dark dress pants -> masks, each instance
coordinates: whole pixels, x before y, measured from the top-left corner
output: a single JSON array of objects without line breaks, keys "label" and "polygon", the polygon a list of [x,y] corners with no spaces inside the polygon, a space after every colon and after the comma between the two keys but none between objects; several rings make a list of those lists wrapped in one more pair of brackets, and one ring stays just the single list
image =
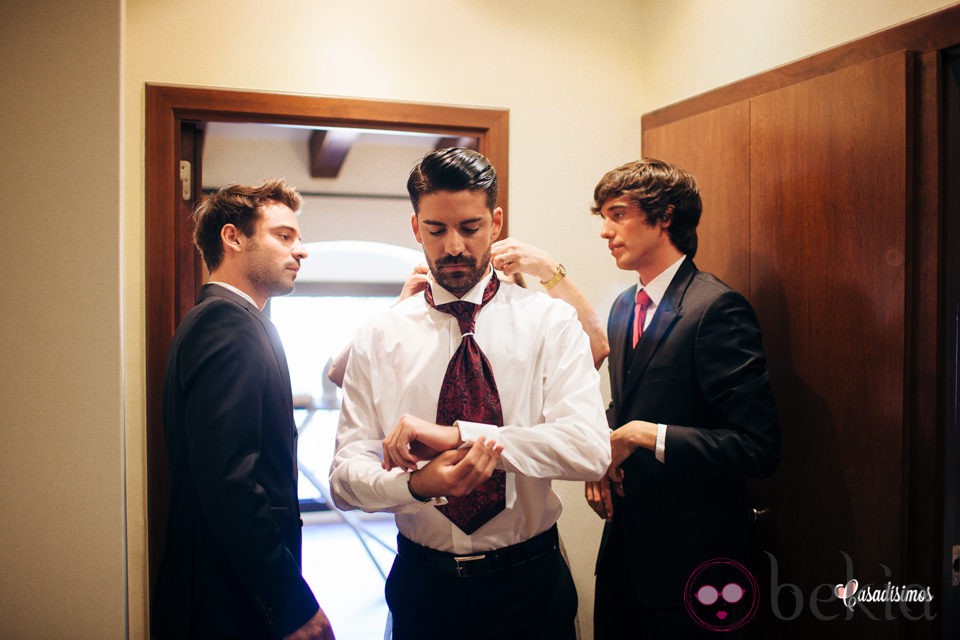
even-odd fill
[{"label": "dark dress pants", "polygon": [[576,638],[575,621],[577,606],[577,596],[571,573],[558,549],[534,559],[487,575],[461,577],[423,565],[414,558],[397,556],[386,583],[386,599],[392,615],[394,640],[448,640],[452,638],[470,640],[572,640]]},{"label": "dark dress pants", "polygon": [[[615,523],[597,574],[594,609],[594,640],[697,640],[707,638],[716,638],[719,634],[710,632],[694,623],[680,601],[675,608],[652,607],[644,604],[630,578],[622,527]],[[726,640],[732,640],[731,634],[723,634]]]}]

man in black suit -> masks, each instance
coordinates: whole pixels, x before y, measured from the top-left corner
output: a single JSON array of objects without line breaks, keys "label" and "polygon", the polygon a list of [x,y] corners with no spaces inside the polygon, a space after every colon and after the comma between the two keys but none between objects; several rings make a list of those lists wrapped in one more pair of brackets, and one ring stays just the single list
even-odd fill
[{"label": "man in black suit", "polygon": [[297,491],[296,434],[288,369],[279,334],[261,310],[269,297],[292,292],[301,260],[306,257],[295,212],[300,208],[301,196],[279,179],[257,187],[231,185],[206,198],[197,208],[194,239],[211,275],[195,306],[182,320],[171,345],[164,388],[164,421],[172,487],[166,547],[155,590],[151,620],[152,638],[334,639],[331,625],[301,575],[301,525]]},{"label": "man in black suit", "polygon": [[684,608],[684,588],[693,571],[705,561],[720,558],[742,561],[746,556],[751,524],[744,479],[772,474],[779,457],[779,429],[757,318],[746,299],[712,275],[698,270],[693,261],[702,206],[697,183],[688,172],[657,160],[639,160],[609,171],[595,187],[593,211],[602,218],[602,234],[619,268],[638,272],[639,282],[622,293],[612,306],[608,322],[612,402],[608,411],[613,459],[606,478],[586,486],[587,503],[606,521],[598,557],[595,611],[596,640],[631,638],[687,638],[709,633]]}]

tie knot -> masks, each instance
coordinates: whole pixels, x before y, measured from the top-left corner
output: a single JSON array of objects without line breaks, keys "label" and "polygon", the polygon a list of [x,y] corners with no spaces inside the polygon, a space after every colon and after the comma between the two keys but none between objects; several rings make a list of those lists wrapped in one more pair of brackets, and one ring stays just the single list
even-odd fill
[{"label": "tie knot", "polygon": [[437,310],[454,316],[457,320],[462,334],[470,333],[474,331],[475,319],[481,305],[463,301],[457,301],[436,306]]},{"label": "tie knot", "polygon": [[636,304],[644,308],[648,307],[652,301],[652,300],[645,290],[639,289],[636,295]]}]

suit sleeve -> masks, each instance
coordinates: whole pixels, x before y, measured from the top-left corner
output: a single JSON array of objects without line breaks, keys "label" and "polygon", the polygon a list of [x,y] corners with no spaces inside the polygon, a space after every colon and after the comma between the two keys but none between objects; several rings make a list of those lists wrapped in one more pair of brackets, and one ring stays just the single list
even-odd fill
[{"label": "suit sleeve", "polygon": [[281,637],[297,629],[313,616],[319,607],[309,587],[303,579],[299,564],[287,548],[282,534],[271,513],[271,500],[256,471],[263,441],[274,436],[269,431],[288,428],[289,424],[262,424],[264,403],[270,401],[268,367],[274,366],[275,358],[265,350],[265,337],[257,324],[241,306],[220,303],[205,311],[181,347],[180,383],[185,397],[185,426],[190,467],[200,503],[208,525],[224,550],[228,560],[275,635]]},{"label": "suit sleeve", "polygon": [[778,421],[757,319],[748,301],[736,291],[728,290],[713,300],[703,313],[696,335],[694,353],[696,372],[703,397],[714,417],[714,424],[689,426],[667,425],[665,446],[665,464],[674,471],[694,476],[739,477],[766,477],[772,473],[778,462],[780,443]]}]

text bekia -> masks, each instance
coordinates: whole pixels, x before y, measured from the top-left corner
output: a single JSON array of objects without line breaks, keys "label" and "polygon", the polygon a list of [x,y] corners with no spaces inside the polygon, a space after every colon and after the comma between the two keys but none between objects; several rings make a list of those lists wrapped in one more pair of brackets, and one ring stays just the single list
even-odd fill
[{"label": "text bekia", "polygon": [[[817,620],[826,621],[835,620],[840,614],[829,603],[840,602],[845,608],[845,620],[852,620],[856,609],[869,620],[893,620],[901,617],[908,620],[933,620],[937,615],[931,611],[931,603],[934,598],[931,588],[915,584],[895,585],[890,579],[883,586],[863,585],[856,579],[851,557],[844,552],[840,552],[846,564],[846,582],[833,585],[826,583],[816,586],[809,595],[809,607],[812,614]],[[805,596],[798,585],[779,581],[779,563],[771,553],[765,552],[771,563],[771,608],[775,617],[783,621],[792,621],[800,617],[805,606]],[[887,578],[893,578],[892,573],[886,565],[880,564]]]}]

